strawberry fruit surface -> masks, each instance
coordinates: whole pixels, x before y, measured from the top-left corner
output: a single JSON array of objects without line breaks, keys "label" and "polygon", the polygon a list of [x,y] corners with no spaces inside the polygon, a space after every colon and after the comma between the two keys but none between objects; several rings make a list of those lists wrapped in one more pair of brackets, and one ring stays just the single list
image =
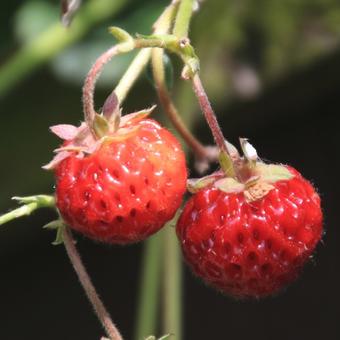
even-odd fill
[{"label": "strawberry fruit surface", "polygon": [[186,170],[185,157],[180,145],[174,136],[155,121],[150,119],[133,119],[123,129],[129,128],[116,138],[103,140],[97,148],[91,154],[79,158],[77,153],[71,152],[55,166],[57,207],[65,222],[75,230],[95,240],[111,243],[124,244],[137,242],[158,231],[166,222],[172,218],[179,207],[185,190],[187,174]]},{"label": "strawberry fruit surface", "polygon": [[208,185],[194,194],[187,203],[177,225],[177,234],[180,241],[185,258],[194,273],[210,285],[227,294],[238,298],[261,297],[274,294],[291,282],[295,280],[302,266],[311,255],[322,234],[322,215],[319,197],[312,185],[299,174],[295,169],[282,166],[280,172],[286,170],[291,174],[291,178],[282,180],[273,181],[266,193],[262,197],[250,199],[244,190],[228,193],[213,185]]}]

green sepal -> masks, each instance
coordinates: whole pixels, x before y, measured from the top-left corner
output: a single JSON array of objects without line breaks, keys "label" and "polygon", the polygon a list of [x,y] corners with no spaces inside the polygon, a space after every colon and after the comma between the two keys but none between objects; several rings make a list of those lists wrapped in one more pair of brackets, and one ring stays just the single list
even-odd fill
[{"label": "green sepal", "polygon": [[218,158],[220,166],[223,171],[227,176],[235,178],[235,172],[233,163],[230,157],[225,151],[221,151]]},{"label": "green sepal", "polygon": [[190,193],[195,193],[208,186],[214,183],[218,178],[218,177],[214,175],[209,175],[211,176],[207,176],[197,179],[188,179],[187,182],[187,188]]},{"label": "green sepal", "polygon": [[56,237],[54,241],[53,240],[52,245],[59,245],[64,243],[63,233],[65,226],[63,223],[58,229],[57,227]]},{"label": "green sepal", "polygon": [[53,221],[52,221],[43,226],[43,229],[56,229],[60,228],[62,224],[63,224],[61,220],[55,220]]},{"label": "green sepal", "polygon": [[294,177],[294,176],[285,166],[281,165],[271,164],[267,164],[259,162],[257,162],[255,167],[252,173],[256,176],[260,176],[261,180],[262,180],[268,183],[274,183],[281,180],[288,180]]},{"label": "green sepal", "polygon": [[64,222],[60,219],[49,222],[48,224],[47,224],[42,227],[45,229],[57,230],[56,231],[56,237],[54,241],[53,240],[52,245],[59,245],[63,243],[64,241],[63,237],[63,233],[65,228],[65,226]]},{"label": "green sepal", "polygon": [[108,121],[104,116],[97,114],[96,114],[94,119],[93,122],[93,128],[97,137],[101,138],[108,134],[108,133],[110,129],[110,125]]},{"label": "green sepal", "polygon": [[245,185],[239,182],[233,178],[224,178],[219,180],[214,183],[214,186],[220,190],[227,193],[238,193],[244,191],[245,187]]}]

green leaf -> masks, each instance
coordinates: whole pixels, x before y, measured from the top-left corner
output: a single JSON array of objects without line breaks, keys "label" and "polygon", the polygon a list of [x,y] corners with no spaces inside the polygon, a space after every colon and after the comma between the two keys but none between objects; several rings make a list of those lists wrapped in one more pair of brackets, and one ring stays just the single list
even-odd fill
[{"label": "green leaf", "polygon": [[64,243],[63,234],[63,230],[64,232],[65,225],[62,223],[57,229],[56,236],[55,240],[52,243],[52,245],[59,245]]}]

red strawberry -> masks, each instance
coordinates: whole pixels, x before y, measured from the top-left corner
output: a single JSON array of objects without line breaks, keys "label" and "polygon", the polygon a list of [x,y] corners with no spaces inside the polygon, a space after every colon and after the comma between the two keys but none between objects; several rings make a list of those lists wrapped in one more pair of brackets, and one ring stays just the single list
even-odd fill
[{"label": "red strawberry", "polygon": [[246,159],[238,163],[239,170],[241,164],[248,166],[249,178],[241,182],[231,178],[218,179],[223,175],[219,172],[195,183],[198,190],[187,203],[177,225],[177,233],[186,260],[193,272],[206,282],[224,293],[240,298],[266,296],[277,292],[296,278],[303,264],[307,261],[321,237],[322,229],[322,214],[320,206],[320,198],[310,183],[306,180],[293,168],[275,165],[266,165],[260,162],[251,164]]},{"label": "red strawberry", "polygon": [[46,167],[54,167],[56,175],[56,194],[57,206],[62,217],[72,228],[95,240],[111,243],[125,244],[140,241],[159,230],[166,222],[172,218],[179,207],[185,190],[186,180],[186,170],[185,157],[180,145],[174,136],[170,132],[163,128],[154,120],[144,119],[147,112],[122,116],[118,130],[106,135],[98,141],[93,140],[88,128],[83,124],[80,128],[76,129],[63,125],[51,128],[54,132],[68,140],[59,151],[59,155]]}]

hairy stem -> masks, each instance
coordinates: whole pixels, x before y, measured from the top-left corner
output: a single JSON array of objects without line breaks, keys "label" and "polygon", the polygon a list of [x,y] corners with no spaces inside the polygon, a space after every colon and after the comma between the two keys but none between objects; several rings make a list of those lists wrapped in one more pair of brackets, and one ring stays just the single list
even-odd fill
[{"label": "hairy stem", "polygon": [[[165,80],[165,72],[163,58],[164,54],[164,50],[159,48],[154,48],[152,51],[152,65],[153,77],[157,93],[162,106],[165,112],[176,129],[187,144],[193,151],[198,158],[203,158],[208,157],[206,150],[202,144],[197,140],[184,123],[176,107],[171,98],[171,96],[167,88]],[[160,20],[162,16],[154,27],[154,34],[166,34],[169,32],[174,16],[174,10],[172,13],[168,15],[167,20]]]},{"label": "hairy stem", "polygon": [[200,78],[198,74],[195,74],[192,80],[193,88],[199,103],[202,111],[209,126],[211,130],[216,143],[220,149],[224,151],[228,154],[228,152],[223,134],[211,105]]},{"label": "hairy stem", "polygon": [[[88,125],[92,130],[92,122],[96,113],[94,106],[94,93],[96,81],[100,75],[105,64],[111,60],[116,54],[128,52],[135,48],[140,48],[147,47],[139,52],[132,62],[127,70],[114,90],[119,102],[122,102],[126,97],[129,91],[149,61],[151,54],[150,46],[139,46],[137,42],[130,48],[120,48],[125,44],[123,43],[112,47],[101,55],[96,61],[88,73],[87,77],[86,77],[83,89],[83,107],[85,119]],[[175,0],[165,9],[154,25],[155,29],[159,28],[160,29],[164,26],[169,27],[175,15],[178,3],[178,0]],[[92,131],[93,134],[96,138],[94,131]]]},{"label": "hairy stem", "polygon": [[169,92],[167,89],[165,82],[165,73],[163,59],[164,52],[163,49],[154,48],[152,52],[152,62],[153,76],[158,96],[162,106],[165,112],[168,116],[174,126],[179,133],[187,144],[193,151],[198,158],[204,158],[209,156],[205,148],[194,136],[186,126],[183,121],[175,105],[172,100]]},{"label": "hairy stem", "polygon": [[88,73],[84,83],[83,90],[83,108],[85,120],[88,126],[93,133],[94,137],[96,137],[92,127],[96,112],[94,108],[94,95],[95,85],[97,80],[100,75],[105,64],[109,62],[112,58],[120,52],[119,50],[120,44],[117,44],[112,47],[101,55],[96,61]]},{"label": "hairy stem", "polygon": [[98,318],[102,324],[108,336],[112,340],[122,340],[122,336],[120,334],[118,330],[112,321],[109,314],[106,309],[99,297],[89,276],[83,264],[79,254],[76,248],[71,232],[66,225],[63,231],[63,238],[66,251],[75,271],[77,274],[80,282],[83,287],[88,298],[91,303]]},{"label": "hairy stem", "polygon": [[222,163],[226,162],[226,166],[222,166],[227,175],[231,177],[236,177],[236,173],[232,158],[226,144],[225,138],[217,120],[216,116],[213,110],[198,73],[193,76],[192,81],[193,89],[195,93],[199,103],[202,111],[207,122],[213,135],[215,141],[217,145],[221,152],[222,156],[225,159],[219,162],[223,165]]},{"label": "hairy stem", "polygon": [[175,35],[179,38],[186,38],[188,35],[189,28],[190,22],[192,16],[194,3],[194,0],[181,0],[175,22],[173,33]]},{"label": "hairy stem", "polygon": [[134,337],[135,340],[140,340],[149,335],[156,333],[157,317],[158,304],[160,287],[161,271],[161,257],[160,255],[162,247],[162,233],[158,233],[146,241],[143,251],[144,252],[142,265],[141,269],[142,273],[140,281],[140,288],[137,315],[137,319]]},{"label": "hairy stem", "polygon": [[117,13],[124,5],[128,3],[128,0],[88,0],[81,8],[77,14],[70,28],[67,29],[59,23],[55,23],[46,29],[33,40],[27,43],[0,68],[0,98],[10,91],[16,84],[31,72],[38,67],[51,59],[66,48],[84,36],[92,27]]}]

